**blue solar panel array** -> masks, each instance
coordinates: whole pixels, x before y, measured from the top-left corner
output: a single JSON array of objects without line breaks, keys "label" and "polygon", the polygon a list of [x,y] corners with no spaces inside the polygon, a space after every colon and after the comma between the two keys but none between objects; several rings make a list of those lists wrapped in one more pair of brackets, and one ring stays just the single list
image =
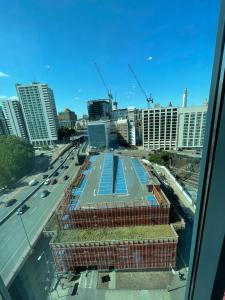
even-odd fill
[{"label": "blue solar panel array", "polygon": [[154,195],[150,195],[146,197],[147,200],[150,206],[157,206],[158,204],[156,199]]},{"label": "blue solar panel array", "polygon": [[79,201],[75,200],[71,200],[69,207],[69,211],[74,211],[76,209],[77,203]]},{"label": "blue solar panel array", "polygon": [[144,168],[140,162],[137,158],[132,158],[132,164],[135,170],[137,177],[138,177],[141,184],[147,184],[148,182],[148,175]]},{"label": "blue solar panel array", "polygon": [[72,191],[72,195],[75,196],[79,196],[81,195],[83,191],[87,181],[87,177],[85,176],[82,181],[79,187],[78,188],[74,188]]},{"label": "blue solar panel array", "polygon": [[127,194],[127,190],[126,181],[125,179],[123,166],[122,161],[119,157],[118,160],[117,171],[116,175],[115,184],[114,190],[115,194]]},{"label": "blue solar panel array", "polygon": [[90,159],[91,163],[95,163],[97,159],[98,156],[96,155],[94,155],[90,157]]},{"label": "blue solar panel array", "polygon": [[108,195],[113,193],[113,154],[111,153],[105,153],[104,155],[104,159],[103,168],[100,181],[98,193],[100,195]]}]

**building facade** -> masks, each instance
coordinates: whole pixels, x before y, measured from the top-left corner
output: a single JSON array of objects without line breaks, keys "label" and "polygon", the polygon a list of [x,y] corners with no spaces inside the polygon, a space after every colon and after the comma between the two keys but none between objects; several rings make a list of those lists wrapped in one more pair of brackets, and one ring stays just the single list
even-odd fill
[{"label": "building facade", "polygon": [[8,135],[9,133],[8,127],[6,121],[3,111],[2,107],[0,107],[0,136],[3,135]]},{"label": "building facade", "polygon": [[[150,268],[155,269],[175,267],[176,263],[178,237],[173,227],[170,223],[170,203],[160,188],[160,184],[154,177],[150,170],[135,158],[113,156],[111,152],[87,158],[81,167],[76,177],[65,191],[64,196],[56,212],[53,223],[59,226],[52,239],[50,245],[54,259],[56,270],[60,272],[74,272],[81,267],[94,267],[101,270],[113,268],[118,269],[136,269]],[[128,189],[132,194],[128,193],[122,197],[119,196],[122,191],[113,196],[111,192],[117,185],[117,176],[119,176],[120,187],[125,175]],[[100,193],[96,196],[95,192],[101,181],[96,175],[100,172],[105,183],[112,185],[110,190]],[[148,195],[140,198],[134,191],[145,182],[145,189],[141,188],[140,192]],[[130,171],[123,174],[118,170],[123,170],[122,165],[126,162]],[[139,181],[136,172],[141,172],[145,177],[144,181]],[[107,159],[107,168],[103,167]],[[128,182],[128,177],[132,182],[132,186]],[[108,160],[110,157],[110,165]]]},{"label": "building facade", "polygon": [[116,127],[114,122],[107,120],[103,120],[101,121],[97,121],[89,122],[88,125],[88,135],[89,145],[90,147],[103,148],[101,147],[108,148],[114,142],[115,142],[117,138]]},{"label": "building facade", "polygon": [[178,108],[170,106],[168,107],[158,107],[147,109],[142,110],[142,124],[143,128],[142,129],[143,145],[145,149],[152,150],[168,150],[175,149],[177,144],[178,122]]},{"label": "building facade", "polygon": [[205,130],[206,120],[206,116],[208,107],[207,104],[197,107],[187,107],[179,108],[178,113],[179,111],[178,118],[178,132],[177,147],[180,148],[202,148],[203,146]]},{"label": "building facade", "polygon": [[57,141],[58,137],[57,134],[58,124],[57,115],[54,97],[52,89],[49,88],[47,84],[43,84],[34,82],[32,84],[24,85],[20,84],[16,84],[16,88],[18,96],[22,109],[27,129],[30,142],[35,146],[50,145]]},{"label": "building facade", "polygon": [[66,109],[62,112],[59,112],[58,117],[59,127],[64,127],[69,128],[71,129],[75,127],[77,119],[77,115],[72,111],[68,109]]},{"label": "building facade", "polygon": [[2,101],[3,105],[3,110],[7,125],[9,134],[12,135],[18,136],[28,140],[28,135],[26,126],[20,102],[17,100],[4,100],[6,101]]},{"label": "building facade", "polygon": [[99,99],[95,100],[92,100],[88,101],[88,113],[89,119],[90,121],[94,121],[104,119],[111,119],[112,117],[112,101],[107,99]]},{"label": "building facade", "polygon": [[116,121],[115,121],[117,133],[117,137],[119,142],[123,144],[128,144],[130,143],[129,134],[129,123],[127,119],[120,119]]}]

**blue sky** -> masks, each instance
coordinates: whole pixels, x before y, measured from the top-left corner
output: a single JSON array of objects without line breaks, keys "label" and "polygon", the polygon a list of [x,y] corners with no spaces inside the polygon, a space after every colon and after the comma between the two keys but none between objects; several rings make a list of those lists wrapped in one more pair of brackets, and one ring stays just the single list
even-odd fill
[{"label": "blue sky", "polygon": [[219,0],[176,0],[172,1],[162,0],[120,0],[62,0],[13,0],[1,2],[0,25],[0,97],[10,97],[15,95],[15,83],[29,83],[33,81],[46,82],[54,91],[57,108],[59,111],[67,107],[75,111],[80,115],[86,112],[86,103],[88,99],[101,98],[106,97],[106,92],[98,76],[93,63],[97,62],[104,76],[108,86],[117,96],[120,107],[134,106],[142,108],[147,106],[145,100],[127,66],[129,62],[135,70],[147,93],[152,93],[155,102],[165,106],[172,100],[173,105],[180,105],[184,88],[187,87],[189,91],[189,104],[197,105],[202,103],[204,99],[208,97],[216,36],[219,7]]}]

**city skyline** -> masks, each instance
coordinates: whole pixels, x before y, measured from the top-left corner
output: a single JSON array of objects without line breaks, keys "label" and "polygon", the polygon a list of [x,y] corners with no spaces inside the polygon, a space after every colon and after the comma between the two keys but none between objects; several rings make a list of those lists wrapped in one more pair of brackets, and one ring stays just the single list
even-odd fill
[{"label": "city skyline", "polygon": [[[0,67],[0,98],[16,96],[15,85],[16,81],[27,85],[33,81],[48,83],[53,88],[58,111],[62,111],[65,107],[69,107],[80,116],[87,112],[87,101],[94,98],[106,98],[107,94],[94,67],[94,62],[98,63],[108,87],[112,89],[113,95],[117,94],[120,108],[132,105],[142,108],[146,108],[147,104],[128,68],[128,62],[132,65],[147,93],[151,93],[156,103],[166,106],[172,100],[173,105],[181,106],[183,90],[187,87],[189,92],[188,105],[200,105],[208,97],[215,39],[219,3],[208,0],[203,4],[192,1],[188,3],[182,3],[175,1],[174,6],[161,0],[158,4],[151,1],[143,1],[142,7],[133,1],[99,3],[90,1],[68,1],[62,4],[56,2],[53,11],[50,1],[18,4],[15,0],[15,8],[9,10],[8,3],[4,3],[0,13],[1,23],[2,45],[0,49],[2,60]],[[160,10],[163,4],[165,10]],[[8,44],[14,47],[4,47]],[[3,12],[8,11],[7,17]]]}]

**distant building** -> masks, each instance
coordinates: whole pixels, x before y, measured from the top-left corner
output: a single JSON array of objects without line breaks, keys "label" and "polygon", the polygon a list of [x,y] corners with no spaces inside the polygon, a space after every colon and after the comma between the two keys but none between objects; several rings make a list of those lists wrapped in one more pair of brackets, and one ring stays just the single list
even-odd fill
[{"label": "distant building", "polygon": [[47,144],[52,144],[57,141],[58,137],[57,134],[58,124],[57,115],[54,97],[52,89],[49,88],[47,84],[43,84],[34,82],[31,84],[24,85],[20,84],[16,84],[16,88],[20,103],[21,103],[23,113],[27,129],[30,142],[35,146],[41,146]]},{"label": "distant building", "polygon": [[115,121],[117,133],[117,137],[119,142],[123,144],[128,144],[130,143],[129,134],[129,123],[127,119],[120,119],[116,121]]},{"label": "distant building", "polygon": [[208,106],[206,105],[201,105],[203,106],[193,107],[187,107],[179,108],[178,113],[179,111],[178,124],[178,134],[177,147],[180,148],[202,148],[203,146],[205,130],[206,122],[206,117]]},{"label": "distant building", "polygon": [[125,109],[121,109],[113,110],[112,113],[112,119],[114,120],[123,119],[127,119],[128,117],[128,112],[127,108],[123,108]]},{"label": "distant building", "polygon": [[88,132],[89,146],[99,148],[103,147],[108,148],[112,143],[116,141],[116,130],[115,123],[109,120],[100,120],[102,121],[97,121],[89,122],[88,125]]},{"label": "distant building", "polygon": [[94,121],[104,119],[111,119],[112,115],[112,101],[107,99],[100,99],[96,100],[92,100],[88,101],[88,113],[89,119],[90,121]]},{"label": "distant building", "polygon": [[3,135],[8,135],[9,133],[9,132],[6,121],[2,108],[1,106],[0,109],[0,136]]},{"label": "distant building", "polygon": [[28,140],[28,135],[22,110],[20,102],[17,100],[7,100],[3,101],[2,102],[3,106],[3,110],[7,125],[9,134],[12,135],[18,136]]},{"label": "distant building", "polygon": [[82,129],[86,129],[87,127],[88,122],[87,119],[80,119],[76,121],[75,125],[75,129],[78,130]]},{"label": "distant building", "polygon": [[129,122],[129,134],[130,138],[129,138],[131,146],[132,145],[141,144],[142,142],[142,111],[141,109],[137,109],[134,107],[127,107],[129,108],[113,110],[112,115],[112,119],[116,121],[116,120],[123,119],[127,119]]},{"label": "distant building", "polygon": [[84,114],[83,113],[82,119],[87,120],[89,119],[88,115]]},{"label": "distant building", "polygon": [[66,109],[62,112],[59,112],[58,116],[59,126],[60,127],[73,128],[74,128],[77,120],[77,115],[72,111],[68,109]]},{"label": "distant building", "polygon": [[142,110],[143,134],[143,145],[145,149],[152,150],[168,150],[175,149],[177,144],[178,119],[178,108],[169,106],[170,107],[164,107],[156,106],[158,107],[147,109]]}]

